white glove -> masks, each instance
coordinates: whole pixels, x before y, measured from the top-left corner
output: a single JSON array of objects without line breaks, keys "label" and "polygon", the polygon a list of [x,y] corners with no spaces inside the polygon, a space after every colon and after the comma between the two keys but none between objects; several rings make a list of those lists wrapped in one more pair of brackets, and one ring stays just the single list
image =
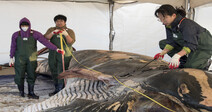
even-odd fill
[{"label": "white glove", "polygon": [[175,69],[179,67],[180,61],[179,61],[181,57],[180,55],[176,54],[171,58],[171,61],[169,63],[169,68],[171,69]]},{"label": "white glove", "polygon": [[62,33],[64,36],[68,36],[68,34],[66,30],[63,30]]},{"label": "white glove", "polygon": [[14,59],[12,58],[10,58],[9,66],[11,67],[14,66]]}]

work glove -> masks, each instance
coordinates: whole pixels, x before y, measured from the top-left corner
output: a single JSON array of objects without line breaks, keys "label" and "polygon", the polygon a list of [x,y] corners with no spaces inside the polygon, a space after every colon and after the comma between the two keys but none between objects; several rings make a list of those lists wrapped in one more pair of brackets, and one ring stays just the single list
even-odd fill
[{"label": "work glove", "polygon": [[154,57],[154,59],[159,60],[157,59],[161,59],[161,61],[164,57],[165,56],[160,54],[162,53],[157,53]]},{"label": "work glove", "polygon": [[65,53],[65,51],[60,49],[57,49],[56,51],[61,54],[64,55]]},{"label": "work glove", "polygon": [[66,30],[63,30],[62,33],[64,36],[68,36],[68,34]]},{"label": "work glove", "polygon": [[171,69],[175,69],[179,67],[180,61],[181,56],[177,54],[175,54],[171,59],[171,61],[169,63],[169,68]]},{"label": "work glove", "polygon": [[11,67],[14,66],[14,59],[12,58],[10,58],[9,66]]},{"label": "work glove", "polygon": [[62,31],[58,29],[55,30],[50,33],[54,34],[56,34],[59,35],[57,34],[62,33]]}]

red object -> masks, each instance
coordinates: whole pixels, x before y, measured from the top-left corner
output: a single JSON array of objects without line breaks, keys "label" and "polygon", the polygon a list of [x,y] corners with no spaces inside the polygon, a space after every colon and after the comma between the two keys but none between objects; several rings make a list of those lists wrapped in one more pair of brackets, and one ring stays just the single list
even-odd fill
[{"label": "red object", "polygon": [[52,32],[55,34],[59,34],[63,32],[60,30],[57,32]]},{"label": "red object", "polygon": [[13,67],[14,65],[15,64],[11,64],[10,67]]},{"label": "red object", "polygon": [[175,69],[179,67],[179,65],[175,66],[170,63],[169,64],[169,68],[171,69]]},{"label": "red object", "polygon": [[57,52],[63,55],[66,53],[64,51],[59,49],[58,51],[57,49]]},{"label": "red object", "polygon": [[164,57],[164,55],[160,55],[160,53],[157,53],[154,57],[154,59],[159,59],[159,58],[163,59]]}]

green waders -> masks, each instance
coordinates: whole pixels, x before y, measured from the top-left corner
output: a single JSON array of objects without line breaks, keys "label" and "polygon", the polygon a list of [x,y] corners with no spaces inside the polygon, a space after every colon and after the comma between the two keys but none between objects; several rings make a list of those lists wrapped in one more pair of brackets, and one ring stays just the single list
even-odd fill
[{"label": "green waders", "polygon": [[[63,90],[64,85],[64,81],[63,79],[59,79],[57,78],[59,74],[63,72],[63,66],[62,59],[62,55],[58,53],[54,50],[49,50],[49,54],[48,59],[49,65],[52,75],[52,77],[54,81],[55,86],[55,90],[54,92],[49,94],[50,96],[55,94],[61,90],[62,88]],[[63,40],[63,45],[65,53],[64,58],[65,71],[66,70],[67,70],[69,66],[69,63],[72,57],[71,56],[72,49],[71,45],[66,44],[69,46],[67,47]],[[55,45],[57,46],[57,48],[61,49],[60,40],[60,35],[58,35],[54,34],[50,41],[51,42]],[[65,36],[62,36],[66,43],[67,43],[66,40]]]},{"label": "green waders", "polygon": [[[193,51],[188,55],[185,65],[184,63],[184,68],[192,68],[201,69],[205,69],[205,68],[207,64],[209,58],[210,60],[212,53],[212,37],[209,31],[206,30],[206,31],[199,34],[198,44],[197,48],[193,53]],[[177,44],[177,47],[173,47],[175,48],[169,52],[168,55],[171,57],[176,53],[180,52],[184,46],[184,40],[182,38],[182,34],[180,33],[177,34],[177,38],[174,38],[174,40]],[[161,49],[165,49],[164,48],[166,44],[166,39],[159,41],[159,45]]]},{"label": "green waders", "polygon": [[[19,35],[17,39],[17,46],[15,54],[15,82],[18,86],[18,88],[20,92],[22,97],[24,97],[24,87],[25,71],[27,74],[27,78],[29,94],[27,95],[34,95],[34,84],[36,79],[36,75],[35,71],[37,66],[37,42],[32,36],[33,35],[32,32],[30,37],[26,38],[20,36],[20,32],[19,31]],[[37,100],[37,97],[36,98]]]}]

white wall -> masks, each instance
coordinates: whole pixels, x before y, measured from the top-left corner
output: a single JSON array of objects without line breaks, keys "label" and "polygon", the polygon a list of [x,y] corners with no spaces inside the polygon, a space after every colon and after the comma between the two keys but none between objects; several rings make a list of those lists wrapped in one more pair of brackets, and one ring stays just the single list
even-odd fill
[{"label": "white wall", "polygon": [[[141,54],[151,56],[161,51],[158,44],[161,39],[165,39],[166,37],[165,32],[165,28],[162,24],[162,23],[158,21],[154,14],[155,10],[160,6],[156,4],[145,3],[141,4],[142,3],[135,3],[133,4],[122,5],[116,4],[114,15],[114,26],[116,33],[116,35],[114,41],[114,50],[125,51]],[[165,58],[169,58],[167,55]]]},{"label": "white wall", "polygon": [[[154,15],[155,10],[161,5],[146,3],[136,3],[132,4],[122,5],[116,4],[114,15],[114,28],[116,32],[116,35],[114,41],[114,50],[133,52],[135,53],[147,55],[152,57],[157,53],[161,51],[158,44],[160,40],[165,39],[166,37],[165,28],[162,24],[161,22],[157,21],[157,19]],[[196,10],[196,17],[195,21],[196,21],[201,25],[206,28],[212,33],[212,3],[211,5],[201,6],[203,7],[198,7]],[[166,54],[164,60],[169,61],[170,57]]]},{"label": "white wall", "polygon": [[[0,64],[7,63],[9,60],[9,54],[12,34],[19,29],[19,22],[21,18],[26,17],[30,20],[32,25],[32,29],[45,33],[49,27],[55,26],[53,19],[55,15],[59,14],[63,14],[67,16],[68,20],[67,21],[67,26],[75,31],[76,37],[76,42],[73,46],[78,50],[87,49],[103,49],[108,50],[109,42],[109,10],[108,4],[92,3],[86,3],[64,2],[43,2],[39,1],[39,2],[34,1],[26,2],[20,2],[0,1],[0,26],[1,24],[0,31],[0,40],[1,38],[0,45]],[[45,47],[38,42],[38,49]]]},{"label": "white wall", "polygon": [[210,31],[211,35],[212,33],[212,3],[210,4],[209,4],[202,6],[196,8],[195,11],[195,18],[194,20],[202,26]]},{"label": "white wall", "polygon": [[[18,2],[0,1],[0,15],[1,13],[0,24],[1,24],[0,31],[1,39],[0,43],[1,47],[0,52],[0,64],[5,63],[9,61],[9,53],[12,33],[20,29],[18,24],[20,19],[23,17],[27,17],[31,20],[32,28],[41,32],[45,33],[48,28],[54,25],[53,19],[55,15],[59,14],[63,14],[68,17],[67,26],[75,31],[76,35],[76,42],[74,46],[77,50],[90,49],[101,49],[108,50],[109,46],[109,19],[108,4],[91,3],[57,2],[37,2],[33,1],[29,2]],[[115,4],[114,15],[114,27],[116,34],[114,42],[114,50],[124,51],[131,52],[152,56],[160,51],[158,44],[159,41],[166,38],[164,26],[157,19],[154,15],[155,10],[161,5],[156,4],[144,3],[145,4],[137,3],[131,4],[124,4],[126,5]],[[204,6],[196,8],[196,14],[195,19],[198,23],[212,32],[211,19],[212,21],[212,6],[211,4]],[[166,55],[165,60],[169,61],[170,57]],[[44,46],[38,43],[38,48],[42,48]]]}]

